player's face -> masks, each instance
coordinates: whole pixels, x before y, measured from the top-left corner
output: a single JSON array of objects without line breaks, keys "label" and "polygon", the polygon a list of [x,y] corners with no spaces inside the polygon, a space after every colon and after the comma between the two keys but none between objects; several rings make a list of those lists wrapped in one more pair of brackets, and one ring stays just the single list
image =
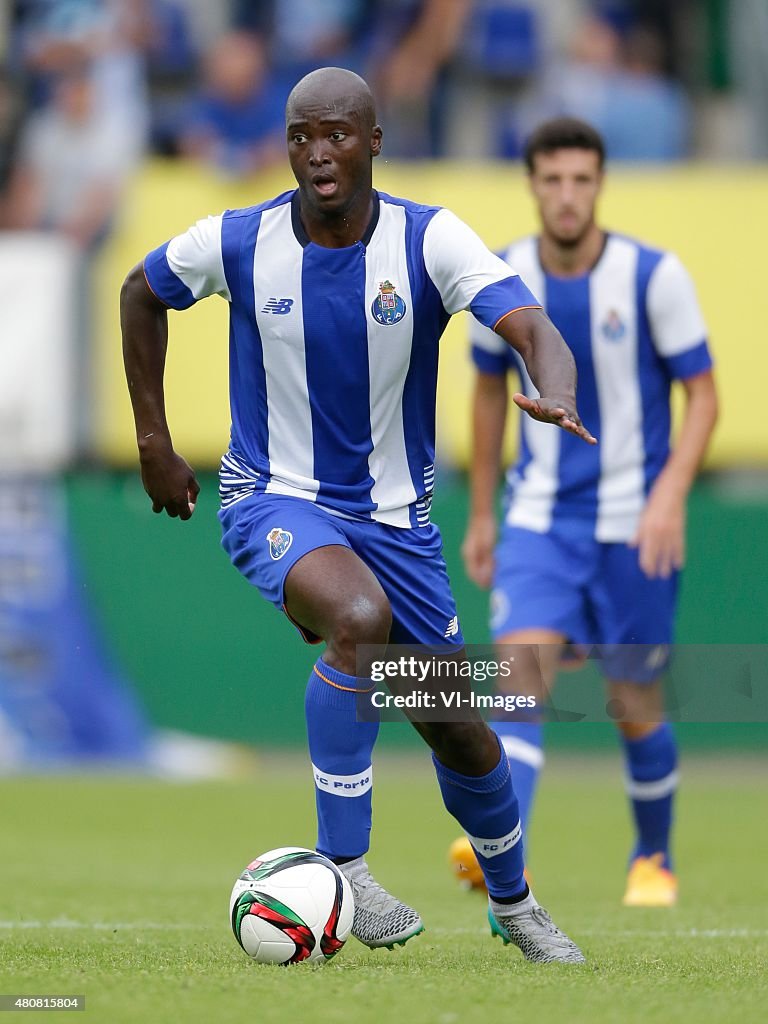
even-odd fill
[{"label": "player's face", "polygon": [[382,134],[380,128],[364,124],[352,101],[340,101],[331,106],[306,104],[291,110],[287,125],[287,139],[289,160],[300,189],[303,204],[307,204],[316,213],[336,216],[348,209],[360,195],[371,187],[371,158],[380,152]]},{"label": "player's face", "polygon": [[551,153],[540,153],[535,156],[533,170],[530,175],[530,187],[537,204],[540,217],[544,230],[561,245],[575,245],[583,238],[594,222],[596,202],[601,189],[603,177],[598,154],[591,150],[569,148],[557,150]]}]

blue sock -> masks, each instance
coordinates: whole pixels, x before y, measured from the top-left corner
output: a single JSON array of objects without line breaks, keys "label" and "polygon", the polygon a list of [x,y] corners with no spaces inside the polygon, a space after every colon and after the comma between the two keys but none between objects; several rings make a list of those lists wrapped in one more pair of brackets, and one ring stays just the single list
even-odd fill
[{"label": "blue sock", "polygon": [[513,789],[508,760],[500,746],[500,758],[496,767],[486,775],[477,777],[463,775],[442,765],[433,753],[433,761],[446,809],[453,815],[465,831],[476,853],[491,897],[503,899],[519,895],[525,891],[522,831],[520,824],[518,803]]},{"label": "blue sock", "polygon": [[539,773],[544,762],[544,755],[542,747],[542,726],[540,722],[522,721],[496,721],[488,723],[500,740],[509,761],[514,789],[518,800],[520,817],[523,832],[527,837],[532,804]]},{"label": "blue sock", "polygon": [[368,850],[371,825],[372,772],[372,753],[379,727],[378,722],[356,722],[357,695],[372,688],[371,680],[347,675],[329,666],[320,658],[314,666],[306,689],[305,708],[310,755],[315,782],[318,825],[317,851],[332,859],[351,859],[361,856]]},{"label": "blue sock", "polygon": [[672,728],[668,723],[662,723],[656,730],[643,738],[634,740],[623,739],[627,768],[626,788],[631,801],[637,832],[637,842],[632,856],[649,856],[660,852],[664,854],[664,867],[671,867],[670,854],[670,837],[674,796],[678,783],[676,742]]}]

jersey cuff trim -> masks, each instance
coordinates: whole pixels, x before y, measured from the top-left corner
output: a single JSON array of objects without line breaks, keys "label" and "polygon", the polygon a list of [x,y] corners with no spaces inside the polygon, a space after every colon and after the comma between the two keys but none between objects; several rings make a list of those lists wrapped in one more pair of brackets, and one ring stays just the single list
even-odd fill
[{"label": "jersey cuff trim", "polygon": [[673,379],[681,380],[698,375],[712,368],[713,361],[706,341],[702,341],[693,347],[672,356],[664,357],[663,361],[668,371]]},{"label": "jersey cuff trim", "polygon": [[142,270],[145,281],[149,289],[157,300],[167,309],[171,308],[165,300],[164,300],[156,293],[149,280],[144,266],[142,263]]},{"label": "jersey cuff trim", "polygon": [[499,325],[508,317],[514,313],[520,311],[527,309],[543,309],[542,305],[537,304],[533,305],[529,305],[519,306],[510,310],[497,320],[492,329],[496,331]]},{"label": "jersey cuff trim", "polygon": [[493,329],[504,316],[518,309],[529,307],[541,307],[541,303],[525,284],[518,274],[512,273],[508,277],[487,285],[479,290],[469,305],[470,311],[483,326]]},{"label": "jersey cuff trim", "polygon": [[158,298],[170,308],[177,310],[187,309],[197,301],[193,293],[188,287],[170,268],[167,261],[167,255],[168,243],[165,243],[145,256],[144,265],[144,274],[151,289]]}]

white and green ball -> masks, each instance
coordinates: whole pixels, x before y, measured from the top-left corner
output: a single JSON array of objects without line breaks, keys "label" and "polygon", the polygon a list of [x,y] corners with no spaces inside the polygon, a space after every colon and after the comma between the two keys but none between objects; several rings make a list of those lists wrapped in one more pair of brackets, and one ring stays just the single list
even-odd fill
[{"label": "white and green ball", "polygon": [[230,899],[230,920],[235,937],[246,953],[257,962],[286,965],[302,962],[327,962],[339,951],[350,934],[354,913],[354,900],[350,884],[336,865],[315,851],[296,847],[284,847],[265,852],[250,863],[235,882]]}]

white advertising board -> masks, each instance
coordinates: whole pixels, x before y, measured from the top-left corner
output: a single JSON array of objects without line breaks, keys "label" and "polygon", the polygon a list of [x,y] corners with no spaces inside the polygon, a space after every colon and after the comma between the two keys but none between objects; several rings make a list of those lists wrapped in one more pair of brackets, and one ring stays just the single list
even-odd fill
[{"label": "white advertising board", "polygon": [[66,240],[38,233],[1,233],[0,238],[0,473],[45,472],[63,468],[72,459],[75,443],[76,324],[78,259],[76,251]]}]

